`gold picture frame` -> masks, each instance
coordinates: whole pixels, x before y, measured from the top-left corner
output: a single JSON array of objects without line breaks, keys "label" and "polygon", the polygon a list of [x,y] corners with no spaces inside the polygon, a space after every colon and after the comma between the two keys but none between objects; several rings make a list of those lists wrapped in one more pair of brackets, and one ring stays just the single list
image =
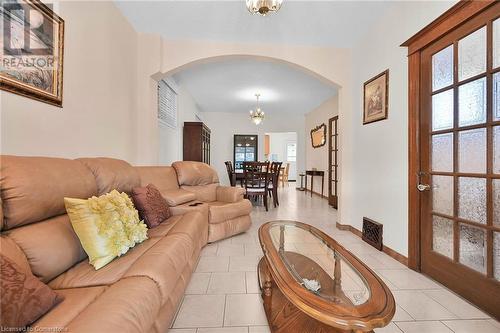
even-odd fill
[{"label": "gold picture frame", "polygon": [[389,71],[388,69],[372,78],[364,83],[363,96],[363,125],[383,120],[388,118],[389,86]]},{"label": "gold picture frame", "polygon": [[310,132],[312,146],[313,148],[317,148],[321,147],[326,144],[326,127],[325,123],[321,123],[323,124],[317,126],[313,129]]},{"label": "gold picture frame", "polygon": [[2,3],[1,18],[3,22],[5,31],[1,38],[3,47],[1,55],[2,66],[0,70],[0,89],[50,104],[62,107],[63,95],[63,66],[64,44],[64,20],[54,13],[52,9],[38,0],[16,0]]}]

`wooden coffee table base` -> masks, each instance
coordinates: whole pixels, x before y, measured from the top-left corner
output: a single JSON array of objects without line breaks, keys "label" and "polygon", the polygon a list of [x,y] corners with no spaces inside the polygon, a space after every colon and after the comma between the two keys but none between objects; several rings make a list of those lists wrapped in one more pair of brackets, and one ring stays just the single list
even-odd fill
[{"label": "wooden coffee table base", "polygon": [[362,331],[344,330],[335,328],[325,324],[309,316],[297,308],[286,298],[275,284],[269,271],[265,256],[260,261],[258,266],[259,282],[261,290],[261,294],[264,302],[264,308],[271,332],[276,333],[343,333],[364,332]]}]

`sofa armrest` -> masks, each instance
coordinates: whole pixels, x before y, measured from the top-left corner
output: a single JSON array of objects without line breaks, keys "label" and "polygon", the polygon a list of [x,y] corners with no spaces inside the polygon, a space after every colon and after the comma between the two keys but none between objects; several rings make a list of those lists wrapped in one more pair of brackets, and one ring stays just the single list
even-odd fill
[{"label": "sofa armrest", "polygon": [[244,199],[245,189],[238,187],[218,186],[216,192],[217,201],[232,203],[240,201]]},{"label": "sofa armrest", "polygon": [[195,193],[190,192],[183,189],[174,189],[176,190],[172,190],[162,191],[162,195],[165,199],[170,207],[174,207],[197,199]]}]

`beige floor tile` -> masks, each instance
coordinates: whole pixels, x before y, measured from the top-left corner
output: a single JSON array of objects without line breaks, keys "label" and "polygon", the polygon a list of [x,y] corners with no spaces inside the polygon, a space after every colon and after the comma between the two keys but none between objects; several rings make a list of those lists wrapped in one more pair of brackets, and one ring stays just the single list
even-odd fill
[{"label": "beige floor tile", "polygon": [[258,281],[258,277],[256,272],[245,272],[246,276],[246,292],[249,293],[260,293],[260,289]]},{"label": "beige floor tile", "polygon": [[402,331],[393,323],[388,323],[390,324],[382,328],[378,328],[373,331],[376,333],[401,333]]},{"label": "beige floor tile", "polygon": [[267,326],[250,326],[249,329],[249,333],[271,333],[270,328]]},{"label": "beige floor tile", "polygon": [[456,319],[457,317],[450,312],[444,307],[420,291],[399,290],[393,292],[397,305],[401,306],[408,314],[416,320],[433,320]]},{"label": "beige floor tile", "polygon": [[424,291],[424,293],[445,307],[451,312],[461,319],[489,319],[489,316],[469,303],[453,293],[447,290],[444,289],[440,290],[430,290]]},{"label": "beige floor tile", "polygon": [[252,326],[267,325],[267,320],[265,314],[260,294],[233,294],[226,296],[226,305],[224,321],[224,326]]},{"label": "beige floor tile", "polygon": [[223,327],[221,328],[198,328],[197,333],[248,333],[248,327]]},{"label": "beige floor tile", "polygon": [[209,285],[208,284],[207,294],[221,294],[242,293],[246,293],[246,283],[245,272],[216,272],[212,273]]},{"label": "beige floor tile", "polygon": [[426,277],[416,272],[412,271],[408,269],[396,270],[376,270],[377,273],[383,276],[393,284],[399,289],[441,289],[442,287],[438,284]]},{"label": "beige floor tile", "polygon": [[186,328],[209,327],[222,327],[223,322],[225,299],[225,295],[186,295],[183,301],[174,323],[173,328]]},{"label": "beige floor tile", "polygon": [[450,328],[453,332],[458,333],[500,333],[500,328],[496,327],[488,320],[457,320],[455,321],[443,321],[444,324]]},{"label": "beige floor tile", "polygon": [[228,271],[229,263],[229,257],[201,257],[198,263],[197,267],[195,271],[198,272],[226,272]]},{"label": "beige floor tile", "polygon": [[405,333],[454,333],[447,326],[442,323],[438,321],[416,321],[412,322],[399,322],[395,324]]},{"label": "beige floor tile", "polygon": [[248,256],[251,255],[256,255],[262,257],[263,254],[261,246],[256,244],[244,244],[244,247],[245,251],[244,255]]},{"label": "beige floor tile", "polygon": [[397,304],[395,314],[392,320],[393,322],[404,321],[413,321],[414,319],[404,310],[399,306]]},{"label": "beige floor tile", "polygon": [[242,272],[251,271],[256,271],[258,262],[261,259],[257,256],[231,256],[230,259],[229,267],[229,271],[244,271]]},{"label": "beige floor tile", "polygon": [[231,238],[231,243],[236,244],[254,244],[259,245],[257,237],[255,233],[247,232],[235,236]]},{"label": "beige floor tile", "polygon": [[171,329],[167,331],[169,332],[167,333],[196,333],[197,329]]},{"label": "beige floor tile", "polygon": [[208,244],[203,248],[201,252],[201,256],[216,256],[218,247],[218,244],[214,243],[212,244]]},{"label": "beige floor tile", "polygon": [[210,279],[211,273],[193,273],[190,281],[188,285],[185,293],[188,294],[206,294],[206,293]]},{"label": "beige floor tile", "polygon": [[490,323],[494,326],[500,329],[500,322],[494,319],[489,319],[488,322]]},{"label": "beige floor tile", "polygon": [[243,256],[245,255],[244,246],[243,244],[239,244],[227,243],[218,246],[217,255],[218,256]]}]

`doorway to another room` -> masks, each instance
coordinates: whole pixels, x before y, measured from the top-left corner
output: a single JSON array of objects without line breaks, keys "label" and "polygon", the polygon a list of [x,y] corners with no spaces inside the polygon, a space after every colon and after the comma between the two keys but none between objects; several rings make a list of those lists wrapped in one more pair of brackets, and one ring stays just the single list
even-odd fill
[{"label": "doorway to another room", "polygon": [[281,173],[280,182],[281,186],[288,186],[288,182],[295,182],[297,178],[297,132],[275,132],[271,133],[265,133],[264,152],[264,159],[273,162],[283,162],[282,167],[283,169]]}]

